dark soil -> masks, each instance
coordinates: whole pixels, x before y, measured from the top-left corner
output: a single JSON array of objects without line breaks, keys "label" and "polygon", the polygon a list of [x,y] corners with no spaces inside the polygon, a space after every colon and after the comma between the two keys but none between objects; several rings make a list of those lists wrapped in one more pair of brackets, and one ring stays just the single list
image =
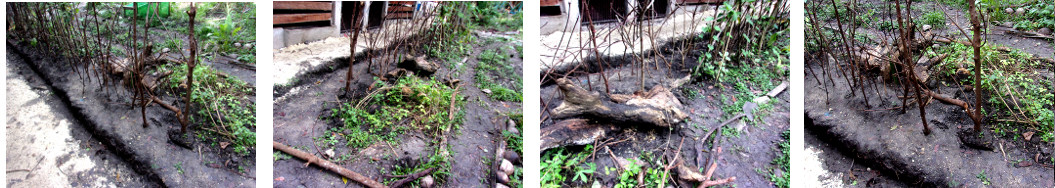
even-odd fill
[{"label": "dark soil", "polygon": [[[895,96],[901,93],[900,85],[879,85],[879,94],[865,96],[872,104],[872,109],[866,109],[862,96],[852,96],[845,80],[838,74],[832,74],[833,83],[825,80],[826,91],[807,70],[805,88],[815,92],[806,92],[805,101],[806,129],[855,159],[860,164],[882,170],[884,175],[913,186],[936,187],[981,187],[983,182],[977,177],[983,172],[993,185],[1013,187],[1051,187],[1055,182],[1055,174],[1050,166],[1051,145],[1037,139],[1030,141],[995,138],[991,142],[995,150],[991,151],[977,149],[962,143],[959,134],[973,135],[973,123],[961,107],[945,104],[935,101],[926,106],[927,120],[933,132],[928,136],[924,135],[918,108],[911,105],[905,114],[894,108],[901,102]],[[931,90],[963,100],[973,100],[970,92],[962,92],[958,89],[943,86]],[[807,68],[813,68],[819,78],[826,78],[816,61],[812,61]],[[1016,167],[1018,162],[1033,164],[1027,167]],[[991,131],[984,134],[990,138]],[[1036,162],[1037,154],[1040,160]]]},{"label": "dark soil", "polygon": [[[95,180],[102,178],[112,180],[112,185],[123,187],[138,187],[157,186],[159,182],[153,182],[134,172],[131,165],[117,155],[111,147],[100,142],[85,128],[81,126],[69,126],[69,132],[82,148],[90,148],[84,152],[89,152],[89,157],[93,163],[101,165],[86,172],[68,174],[71,181],[70,187],[77,187],[97,185]],[[24,62],[24,60],[12,51],[7,51],[8,73],[17,72],[17,74],[9,74],[7,79],[23,79],[31,86],[33,92],[40,94],[39,102],[45,103],[53,109],[54,115],[67,120],[74,120],[74,116],[59,97],[45,94],[52,92],[52,88]],[[21,173],[13,173],[9,170],[8,174],[7,187],[18,186],[41,186],[39,185],[28,185],[21,179],[36,175],[30,170],[23,177]],[[21,148],[7,148],[9,162],[11,153],[19,152]],[[25,126],[22,124],[9,124],[16,121],[9,121],[8,126]],[[76,125],[85,124],[80,121],[71,121]],[[113,177],[118,173],[120,177]],[[12,134],[9,129],[7,134]],[[61,166],[61,163],[54,165]],[[70,153],[66,157],[74,154]]]},{"label": "dark soil", "polygon": [[[490,98],[477,87],[473,77],[474,71],[478,64],[476,56],[489,49],[502,49],[514,55],[508,63],[514,66],[517,73],[522,73],[522,56],[511,48],[511,43],[482,44],[483,37],[479,37],[465,63],[457,63],[454,68],[460,70],[457,74],[444,62],[430,57],[428,61],[440,64],[440,69],[431,76],[439,81],[457,79],[461,80],[457,95],[464,96],[466,100],[460,109],[464,114],[463,122],[453,135],[443,135],[450,147],[451,170],[448,179],[436,179],[440,187],[491,187],[495,182],[491,175],[490,162],[494,160],[494,151],[508,120],[506,113],[520,112],[522,104],[518,102],[496,101]],[[313,144],[313,138],[322,136],[326,130],[344,125],[328,118],[338,101],[360,100],[376,78],[367,72],[368,58],[363,55],[356,57],[353,91],[350,96],[342,96],[349,58],[338,58],[296,77],[288,86],[275,86],[274,137],[276,141],[318,156],[323,156],[324,146]],[[399,137],[399,144],[376,143],[366,148],[349,148],[340,144],[333,148],[336,156],[349,155],[349,159],[341,161],[329,160],[372,179],[383,182],[382,176],[387,175],[397,167],[422,162],[422,158],[433,152],[429,145],[439,140],[428,139],[436,135],[428,135],[412,130]],[[295,159],[274,161],[274,187],[358,187],[363,186],[353,181],[345,182],[341,176],[313,165],[305,168],[303,160]],[[494,82],[505,85],[506,80]],[[326,117],[326,121],[319,118]]]},{"label": "dark soil", "polygon": [[[222,149],[214,147],[197,139],[189,139],[178,141],[170,140],[171,136],[179,134],[180,125],[172,112],[156,105],[149,106],[146,111],[150,126],[143,128],[141,119],[140,110],[129,105],[131,93],[119,86],[100,87],[97,79],[85,80],[78,76],[67,60],[42,54],[22,44],[8,43],[8,49],[18,54],[39,75],[46,80],[56,94],[93,137],[99,140],[130,165],[138,173],[152,184],[176,187],[253,187],[255,183],[252,176],[255,172],[254,155],[242,156],[234,153],[231,148]],[[164,94],[158,98],[178,106],[182,106],[171,92],[158,92]],[[192,126],[189,132],[201,131]]]},{"label": "dark soil", "polygon": [[[603,168],[618,168],[606,150],[610,149],[615,156],[626,159],[645,159],[649,157],[667,156],[665,161],[673,157],[682,141],[681,158],[687,166],[698,167],[707,159],[702,139],[713,130],[720,130],[720,124],[727,120],[721,109],[721,95],[732,96],[735,92],[730,89],[723,91],[716,86],[714,80],[705,80],[701,82],[687,84],[679,88],[671,89],[682,103],[682,110],[688,114],[690,119],[669,129],[661,128],[654,128],[649,125],[627,124],[617,125],[623,130],[619,132],[609,132],[608,136],[593,144],[596,151],[582,151],[582,147],[567,147],[569,152],[585,152],[594,154],[585,162],[596,164],[598,170],[588,182],[568,181],[564,184],[579,187],[588,187],[596,181],[605,186],[614,186],[618,181],[618,173],[605,174]],[[781,134],[789,129],[790,123],[788,90],[773,99],[773,109],[755,116],[762,116],[762,121],[755,124],[738,121],[727,125],[733,127],[743,127],[739,137],[720,137],[715,145],[723,148],[714,178],[737,177],[732,186],[741,187],[774,187],[769,176],[768,170],[779,168],[769,163],[781,153],[777,145],[788,140],[782,139]],[[612,93],[629,94],[640,89],[639,69],[631,65],[607,69],[608,85]],[[644,86],[645,90],[660,85],[668,88],[674,80],[688,75],[688,69],[676,67],[669,68],[662,66],[656,69],[649,69],[645,71]],[[546,118],[551,110],[561,103],[562,97],[556,85],[544,85],[541,89],[543,116],[542,127],[550,126],[559,120]],[[599,72],[586,75],[568,77],[584,88],[592,85],[591,89],[604,95],[605,84]],[[681,90],[696,90],[701,96],[686,96]],[[663,169],[656,166],[645,166],[649,168]],[[666,59],[678,59],[668,55]],[[650,61],[661,61],[655,57]],[[774,80],[776,86],[781,80]],[[692,185],[679,185],[686,188]]]},{"label": "dark soil", "polygon": [[[804,136],[804,142],[807,147],[814,149],[826,154],[819,156],[824,161],[823,168],[831,171],[836,177],[824,177],[827,178],[840,178],[845,184],[839,186],[848,187],[910,187],[902,181],[896,180],[894,176],[886,176],[879,169],[874,167],[865,161],[859,161],[855,158],[856,154],[847,152],[847,153],[841,152],[838,147],[833,146],[827,142],[820,140],[821,136],[806,128]],[[815,177],[805,177],[809,179]]]},{"label": "dark soil", "polygon": [[[1033,141],[991,136],[992,131],[986,130],[983,137],[973,137],[973,123],[960,107],[933,101],[926,106],[928,123],[935,132],[929,136],[923,136],[919,112],[914,102],[904,115],[899,108],[901,100],[896,98],[902,92],[899,85],[884,83],[873,75],[871,79],[882,85],[867,91],[879,93],[866,96],[872,108],[866,108],[865,101],[860,95],[852,96],[843,76],[832,72],[832,80],[827,80],[819,64],[820,60],[808,58],[806,75],[805,84],[807,90],[805,99],[806,129],[821,141],[807,144],[829,144],[841,152],[828,152],[829,156],[821,157],[835,159],[849,157],[851,161],[876,170],[875,178],[881,186],[970,187],[982,187],[979,175],[983,170],[993,185],[1012,187],[1051,187],[1052,170],[1050,158],[1052,145],[1034,137]],[[990,32],[983,34],[987,45],[1006,46],[1037,57],[1052,58],[1055,54],[1050,41],[1022,37],[1005,33],[1010,28],[990,23]],[[936,11],[945,13],[946,22],[945,26],[935,26],[930,31],[939,36],[945,36],[965,40],[956,25],[966,30],[970,29],[970,23],[965,11],[960,8],[937,2],[927,2],[913,3],[912,16],[917,19],[927,12]],[[973,92],[945,86],[939,86],[930,90],[957,99],[974,103]],[[881,41],[890,36],[874,28],[858,28],[860,32],[868,34],[872,40]],[[885,8],[875,9],[877,22],[897,19]],[[870,5],[885,7],[893,2],[873,0],[861,1],[861,6]],[[825,167],[832,171],[846,171],[846,165],[834,164]],[[1050,79],[1051,70],[1036,70]],[[1010,135],[1019,135],[1029,130],[1009,131]],[[980,147],[974,143],[981,141],[992,145]],[[814,77],[821,78],[825,82],[823,87]],[[827,24],[835,27],[835,20],[830,20]],[[990,147],[992,151],[976,149]],[[939,80],[938,82],[956,82],[949,80]],[[935,76],[931,79],[949,79]],[[986,111],[998,111],[987,107]],[[966,59],[970,57],[949,57]],[[899,181],[888,183],[884,180]],[[866,23],[873,26],[878,23]]]}]

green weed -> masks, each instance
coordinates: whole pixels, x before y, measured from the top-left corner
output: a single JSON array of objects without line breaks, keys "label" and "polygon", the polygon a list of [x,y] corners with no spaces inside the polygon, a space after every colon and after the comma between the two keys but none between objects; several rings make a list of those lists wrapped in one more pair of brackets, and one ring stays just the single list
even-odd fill
[{"label": "green weed", "polygon": [[492,99],[504,101],[518,102],[522,101],[523,96],[520,84],[511,84],[512,88],[508,88],[500,84],[493,82],[500,79],[492,77],[492,75],[503,75],[508,78],[512,78],[514,83],[522,83],[522,79],[519,75],[509,61],[509,57],[504,50],[492,50],[483,51],[477,58],[479,63],[476,69],[474,78],[479,89],[487,89],[492,92],[487,95]]},{"label": "green weed", "polygon": [[[981,50],[983,64],[981,88],[984,93],[989,93],[988,98],[984,99],[985,106],[993,107],[994,111],[983,111],[983,115],[996,118],[987,118],[991,121],[995,120],[993,128],[999,134],[1009,130],[1016,132],[1025,128],[1036,130],[1042,140],[1050,142],[1053,136],[1051,132],[1055,126],[1055,115],[1050,107],[1055,101],[1055,96],[1050,91],[1054,88],[1039,76],[1035,69],[1046,66],[1037,61],[1031,60],[1032,56],[1015,49],[1005,53],[991,46],[983,46]],[[952,85],[973,86],[974,82],[973,73],[975,67],[971,59],[973,51],[971,47],[961,44],[955,43],[933,49],[933,54],[948,54],[950,58],[946,58],[942,63],[936,66],[943,77],[949,78],[955,81]],[[966,76],[957,76],[956,72],[961,66],[972,74]],[[998,121],[1004,119],[1017,119],[1027,121],[1026,123],[1013,121]]]},{"label": "green weed", "polygon": [[292,156],[283,152],[278,151],[274,151],[273,154],[273,159],[274,161],[287,160],[292,158]]},{"label": "green weed", "polygon": [[[441,135],[451,130],[457,129],[462,119],[463,112],[456,112],[453,119],[448,119],[454,90],[433,79],[425,80],[415,77],[401,77],[394,85],[388,86],[383,82],[378,81],[376,88],[381,88],[383,91],[366,99],[371,104],[377,105],[378,108],[371,110],[356,108],[357,103],[349,102],[340,104],[334,109],[329,117],[344,123],[341,127],[332,128],[328,133],[342,136],[346,141],[346,145],[355,148],[363,148],[379,141],[396,142],[398,137],[405,131],[413,129],[419,130],[429,135]],[[463,97],[459,95],[454,101],[459,107],[463,102]]]},{"label": "green weed", "polygon": [[985,170],[984,170],[975,176],[981,181],[983,185],[991,185],[991,183],[985,172]]},{"label": "green weed", "polygon": [[925,13],[921,16],[923,17],[917,21],[919,21],[918,25],[922,26],[923,24],[930,25],[935,28],[944,28],[945,26],[945,22],[946,18],[944,12],[938,11],[933,11]]},{"label": "green weed", "polygon": [[[579,164],[583,164],[589,154],[588,152],[570,153],[566,154],[564,148],[550,149],[543,153],[540,163],[541,181],[542,188],[553,188],[562,187],[564,182],[567,180],[566,173],[574,173],[574,180],[577,180],[585,182],[589,180],[589,176],[593,175],[596,166],[592,163],[586,163],[585,165],[590,166],[590,168],[584,168]],[[581,151],[588,151],[592,150],[593,145],[588,145]],[[583,177],[577,177],[581,175]]]},{"label": "green weed", "polygon": [[[195,80],[191,100],[198,109],[190,119],[195,124],[199,124],[202,129],[211,132],[222,135],[231,140],[234,151],[242,155],[249,155],[255,145],[255,106],[249,96],[254,93],[253,88],[242,81],[230,76],[222,76],[214,69],[206,65],[197,65],[193,73]],[[161,86],[177,91],[186,79],[187,69],[186,64],[181,64],[176,66],[164,65],[158,67],[155,71],[161,72],[168,71],[174,72],[161,82]]]}]

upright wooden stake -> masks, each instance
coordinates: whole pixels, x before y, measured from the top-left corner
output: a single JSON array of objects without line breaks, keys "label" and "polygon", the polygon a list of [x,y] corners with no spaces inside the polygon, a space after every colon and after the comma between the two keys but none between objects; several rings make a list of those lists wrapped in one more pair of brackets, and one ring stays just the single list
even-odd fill
[{"label": "upright wooden stake", "polygon": [[189,123],[189,116],[194,113],[190,113],[191,102],[191,98],[193,91],[193,73],[195,69],[196,65],[196,53],[197,43],[195,35],[195,31],[194,27],[195,23],[196,7],[192,2],[190,8],[187,12],[189,20],[189,26],[188,35],[190,39],[190,59],[188,63],[186,88],[184,112],[188,112],[181,118],[181,129],[182,133],[186,133],[187,124]]},{"label": "upright wooden stake", "polygon": [[[359,34],[361,23],[360,19],[364,14],[364,2],[355,2],[352,8],[356,11],[357,15],[354,15],[351,23],[350,23],[352,35],[353,35],[350,44],[350,54],[348,66],[349,67],[347,72],[345,92],[350,92],[351,90],[350,86],[354,78],[354,70],[355,52],[355,48]],[[374,3],[380,3],[379,1]]]},{"label": "upright wooden stake", "polygon": [[981,131],[981,121],[982,117],[981,110],[981,96],[980,82],[981,59],[980,55],[981,39],[980,32],[981,34],[981,28],[979,18],[980,16],[977,9],[976,0],[970,0],[969,5],[970,20],[973,28],[972,27],[973,32],[972,45],[974,52],[974,60],[975,64],[974,69],[975,76],[974,91],[976,100],[974,113],[973,114],[972,119],[975,124],[974,129],[976,132]]}]

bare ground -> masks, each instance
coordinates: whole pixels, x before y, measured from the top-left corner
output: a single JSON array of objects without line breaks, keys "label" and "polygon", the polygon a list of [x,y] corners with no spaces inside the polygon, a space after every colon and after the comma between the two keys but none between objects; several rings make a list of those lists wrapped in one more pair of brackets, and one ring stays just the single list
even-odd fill
[{"label": "bare ground", "polygon": [[135,173],[128,164],[111,151],[107,146],[99,142],[81,126],[81,122],[73,117],[58,97],[53,94],[50,87],[25,64],[20,57],[12,52],[7,53],[7,111],[8,119],[6,131],[7,146],[7,187],[144,187],[156,184]]},{"label": "bare ground", "polygon": [[[131,94],[122,88],[109,88],[109,93],[100,87],[97,79],[90,81],[84,80],[75,73],[66,60],[47,57],[25,46],[9,43],[8,49],[18,54],[31,69],[53,88],[52,92],[67,106],[75,119],[79,119],[85,129],[131,166],[134,171],[153,184],[168,186],[204,186],[253,187],[254,164],[251,158],[255,155],[239,156],[232,151],[232,147],[224,149],[212,147],[198,139],[171,139],[179,135],[179,125],[173,113],[156,105],[148,107],[147,114],[150,126],[143,128],[139,108],[133,109],[128,103]],[[176,102],[176,96],[158,96],[165,101]]]}]

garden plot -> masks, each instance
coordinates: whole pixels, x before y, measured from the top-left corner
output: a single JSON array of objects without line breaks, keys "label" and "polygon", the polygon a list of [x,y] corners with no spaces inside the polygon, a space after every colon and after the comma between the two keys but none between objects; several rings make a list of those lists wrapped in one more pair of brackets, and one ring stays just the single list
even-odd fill
[{"label": "garden plot", "polygon": [[[554,42],[542,47],[555,49],[543,55],[544,62],[563,62],[542,65],[541,107],[542,187],[655,187],[659,186],[692,187],[701,186],[788,187],[789,98],[787,90],[788,58],[785,50],[788,44],[786,9],[746,8],[752,5],[729,2],[721,5],[719,14],[708,13],[696,23],[682,23],[677,27],[668,27],[662,24],[655,24],[656,35],[667,39],[648,37],[638,41],[625,40],[620,43],[597,41],[626,35],[636,38],[651,34],[631,31],[621,27],[638,24],[634,22],[591,26],[584,25],[580,36],[594,40]],[[753,17],[748,20],[728,19],[729,10],[743,10],[763,15],[779,15]],[[610,53],[605,49],[634,48],[651,45],[646,50]],[[783,7],[784,1],[775,1],[759,7]],[[664,23],[669,21],[659,19],[646,21],[650,23]],[[767,40],[746,42],[761,36]],[[731,55],[725,51],[735,51],[744,55]],[[720,26],[730,28],[723,31],[715,30]],[[683,12],[673,18],[691,14]],[[702,20],[715,20],[704,25]],[[549,36],[561,36],[561,31]],[[713,8],[696,8],[701,11]],[[701,27],[684,27],[695,24]]]},{"label": "garden plot", "polygon": [[[90,136],[73,138],[103,146],[99,152],[110,153],[134,173],[123,172],[118,168],[106,177],[119,182],[130,180],[127,185],[143,184],[149,186],[203,186],[254,187],[253,153],[255,121],[253,110],[253,87],[245,83],[252,81],[254,56],[236,54],[252,54],[253,50],[244,46],[254,35],[249,23],[231,21],[255,16],[254,6],[249,3],[223,3],[171,4],[171,15],[166,17],[155,14],[149,18],[139,17],[137,11],[123,14],[117,3],[11,3],[8,10],[8,23],[25,23],[8,34],[7,51],[17,58],[9,58],[9,66],[27,67],[29,71],[19,71],[26,77],[40,77],[47,86],[47,91],[59,100],[64,107],[52,109],[58,114],[70,113],[75,130],[83,130]],[[188,39],[188,10],[194,10],[197,24],[194,40]],[[197,59],[193,86],[185,86],[189,59]],[[199,46],[211,52],[206,55],[188,50],[181,56],[179,52]],[[45,13],[56,19],[35,20],[26,18]],[[143,4],[143,9],[159,7],[157,3]],[[186,97],[187,87],[193,87],[192,97]],[[197,45],[179,41],[198,41]],[[98,172],[98,166],[86,172]],[[106,181],[91,185],[105,186]],[[218,37],[223,31],[228,37]],[[75,16],[82,19],[64,19]],[[94,176],[69,174],[73,176]],[[183,130],[184,121],[188,126]]]},{"label": "garden plot", "polygon": [[[810,177],[810,181],[826,181],[837,179],[844,186],[887,186],[972,187],[982,186],[1049,187],[1053,185],[1052,128],[1052,90],[1051,79],[1053,43],[1050,32],[1053,6],[1047,1],[1027,1],[984,3],[974,7],[962,2],[901,2],[902,13],[896,13],[896,2],[870,1],[851,3],[807,5],[807,44],[805,84],[806,89],[805,104],[807,137],[815,139],[809,147],[832,148],[819,157],[836,161],[814,169],[842,173],[865,173],[865,176]],[[969,14],[973,10],[983,11],[984,21],[971,21]],[[855,167],[848,171],[844,161],[838,158],[848,158]],[[899,14],[905,21],[898,23]],[[848,57],[846,49],[853,49]]]},{"label": "garden plot", "polygon": [[[301,70],[286,83],[276,85],[274,115],[275,134],[274,173],[276,187],[309,187],[384,186],[491,187],[499,183],[511,186],[521,186],[522,118],[522,34],[520,30],[521,14],[508,14],[512,4],[505,2],[460,2],[439,4],[440,9],[463,10],[476,10],[471,14],[463,14],[451,20],[427,24],[444,26],[421,26],[419,20],[406,20],[417,25],[409,29],[419,31],[396,38],[396,42],[383,48],[357,48],[354,57],[346,50],[340,55],[309,53],[300,55],[284,54],[289,60],[311,59],[320,63],[303,64],[287,70]],[[326,39],[344,42],[330,45],[326,42],[307,44],[318,48],[348,49],[352,39]],[[435,36],[444,33],[457,33],[429,40],[421,38]],[[363,31],[357,40],[362,41],[369,31]],[[294,50],[280,49],[279,52],[298,53]],[[346,169],[349,173],[339,173],[333,169]],[[505,168],[512,171],[510,175],[499,171]],[[306,166],[304,161],[320,160]],[[279,64],[299,64],[295,62],[275,62]],[[508,166],[501,167],[503,161],[509,161]],[[440,28],[457,28],[448,31]],[[492,20],[484,22],[467,20]]]}]

